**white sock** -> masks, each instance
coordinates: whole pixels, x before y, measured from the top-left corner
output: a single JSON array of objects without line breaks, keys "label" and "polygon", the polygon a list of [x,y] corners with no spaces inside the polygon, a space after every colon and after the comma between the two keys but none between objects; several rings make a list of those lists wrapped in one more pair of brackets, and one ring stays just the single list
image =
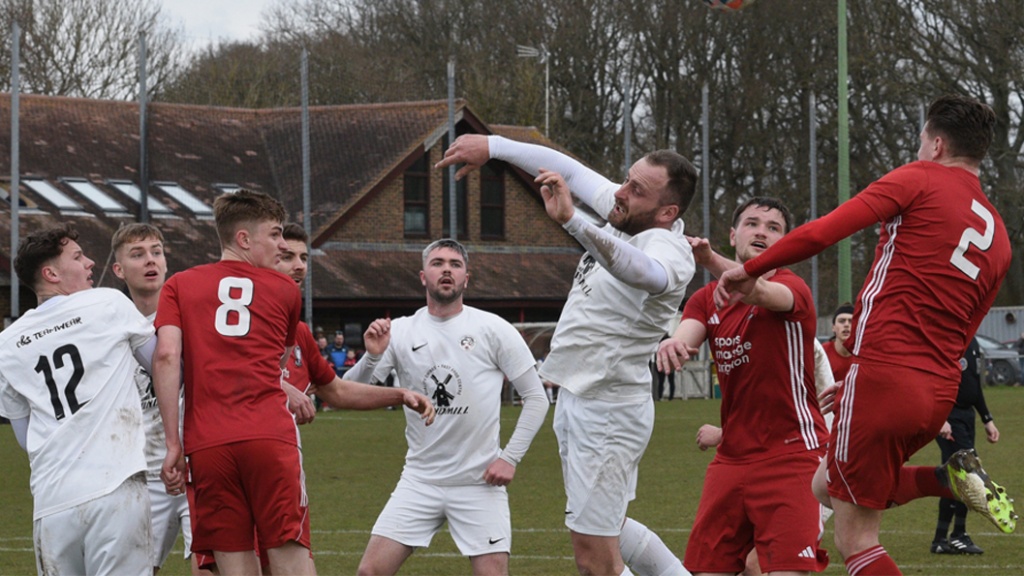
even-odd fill
[{"label": "white sock", "polygon": [[630,570],[629,567],[624,565],[623,571],[621,572],[619,576],[633,576],[633,574]]},{"label": "white sock", "polygon": [[689,572],[684,568],[681,562],[664,543],[659,536],[644,525],[628,517],[621,530],[619,537],[619,547],[624,563],[639,576],[690,576]]}]

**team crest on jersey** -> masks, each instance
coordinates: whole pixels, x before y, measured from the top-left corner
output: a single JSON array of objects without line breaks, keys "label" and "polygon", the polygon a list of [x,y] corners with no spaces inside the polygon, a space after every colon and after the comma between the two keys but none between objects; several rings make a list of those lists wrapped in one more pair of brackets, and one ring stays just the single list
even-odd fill
[{"label": "team crest on jersey", "polygon": [[962,372],[966,370],[968,365],[967,359],[963,356],[959,361],[959,365]]},{"label": "team crest on jersey", "polygon": [[453,406],[452,403],[462,394],[463,384],[460,376],[452,366],[445,364],[440,364],[433,367],[428,371],[422,383],[424,394],[432,399],[438,415],[447,414],[465,414],[469,406]]},{"label": "team crest on jersey", "polygon": [[476,343],[474,338],[470,336],[464,336],[460,341],[460,345],[464,350],[469,351],[474,348]]},{"label": "team crest on jersey", "polygon": [[578,284],[585,295],[589,295],[592,289],[586,280],[587,276],[595,269],[597,262],[589,253],[585,253],[580,262],[574,274],[574,281]]}]

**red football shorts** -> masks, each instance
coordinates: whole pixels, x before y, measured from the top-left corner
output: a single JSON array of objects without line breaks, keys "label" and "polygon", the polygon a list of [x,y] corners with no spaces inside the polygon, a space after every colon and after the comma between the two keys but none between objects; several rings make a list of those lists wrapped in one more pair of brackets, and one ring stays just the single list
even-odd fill
[{"label": "red football shorts", "polygon": [[820,463],[821,452],[814,451],[793,453],[751,463],[729,464],[713,461],[708,468],[698,509],[685,554],[684,566],[691,572],[739,573],[744,569],[746,557],[752,548],[757,548],[761,570],[767,573],[777,571],[822,571],[828,564],[828,553],[819,547],[823,528],[819,503],[812,493],[811,480]]},{"label": "red football shorts", "polygon": [[943,379],[931,373],[896,365],[866,363],[859,361],[851,365],[837,400],[828,451],[827,483],[830,497],[880,511],[887,508],[895,492],[901,467],[914,453],[934,440],[954,405],[959,385],[957,381]]},{"label": "red football shorts", "polygon": [[192,550],[200,554],[214,550],[229,552],[253,550],[255,532],[260,549],[273,549],[293,540],[310,549],[308,504],[301,462],[301,451],[297,446],[275,440],[252,440],[213,447],[195,452],[189,456],[189,489],[192,493],[191,509],[193,535]]}]

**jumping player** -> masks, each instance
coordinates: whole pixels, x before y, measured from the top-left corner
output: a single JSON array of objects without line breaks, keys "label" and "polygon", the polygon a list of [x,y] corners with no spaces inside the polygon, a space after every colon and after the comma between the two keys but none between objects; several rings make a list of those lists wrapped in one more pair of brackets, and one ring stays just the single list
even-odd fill
[{"label": "jumping player", "polygon": [[815,477],[815,494],[835,511],[835,541],[851,575],[899,574],[897,566],[878,541],[883,511],[890,505],[925,495],[957,495],[1006,533],[1014,529],[1016,516],[1004,490],[989,479],[974,456],[952,457],[946,475],[936,475],[932,467],[902,467],[904,462],[936,436],[954,404],[960,377],[958,361],[994,299],[1011,262],[1010,244],[1003,221],[980,188],[979,167],[992,141],[995,116],[990,107],[964,96],[942,96],[930,105],[920,139],[918,161],[896,168],[827,215],[796,230],[761,255],[723,274],[715,293],[716,304],[723,307],[753,290],[756,278],[773,269],[805,259],[861,229],[882,222],[873,266],[857,299],[852,337],[845,344],[855,358],[837,397],[822,400],[838,407],[826,462]]},{"label": "jumping player", "polygon": [[[668,149],[649,153],[630,167],[626,183],[618,185],[571,158],[550,148],[516,142],[495,136],[463,135],[448,149],[438,167],[465,162],[456,175],[460,177],[493,158],[509,162],[537,176],[549,216],[569,232],[585,249],[539,376],[560,389],[554,425],[558,439],[567,499],[565,522],[569,528],[578,570],[584,574],[629,574],[631,569],[644,576],[688,574],[658,535],[626,515],[629,502],[634,499],[639,464],[653,431],[653,401],[650,389],[649,362],[678,309],[695,268],[690,248],[684,237],[682,216],[695,192],[697,171],[687,159]],[[594,226],[574,204],[572,195],[603,221]]]}]

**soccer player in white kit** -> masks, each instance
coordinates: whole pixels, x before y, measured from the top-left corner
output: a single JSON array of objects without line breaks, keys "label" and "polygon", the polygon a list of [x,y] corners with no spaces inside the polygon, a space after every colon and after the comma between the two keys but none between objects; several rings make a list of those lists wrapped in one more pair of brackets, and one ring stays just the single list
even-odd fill
[{"label": "soccer player in white kit", "polygon": [[[554,417],[567,496],[566,525],[570,529],[578,570],[585,574],[637,574],[657,576],[687,574],[681,563],[654,532],[626,516],[627,505],[635,496],[638,465],[653,430],[653,410],[648,363],[678,310],[696,265],[684,235],[681,217],[696,190],[697,171],[687,159],[667,149],[650,153],[630,167],[626,183],[616,184],[571,158],[549,148],[517,142],[494,136],[463,135],[455,141],[437,167],[466,163],[457,173],[458,178],[492,159],[504,160],[539,177],[547,212],[587,249],[576,271],[572,287],[552,339],[551,350],[541,368],[541,378],[561,387]],[[599,226],[588,221],[574,205],[570,192],[579,201],[606,221]]]},{"label": "soccer player in white kit", "polygon": [[[422,282],[426,289],[427,306],[407,318],[374,320],[364,334],[367,353],[345,376],[358,382],[384,381],[394,368],[400,385],[431,397],[436,408],[436,420],[430,428],[418,425],[418,414],[407,410],[406,438],[409,446],[400,481],[377,521],[359,567],[359,575],[394,574],[417,547],[426,547],[447,519],[452,538],[463,554],[470,557],[473,574],[507,574],[512,534],[506,486],[514,479],[515,471],[547,414],[548,404],[532,353],[517,330],[499,316],[462,304],[468,281],[466,248],[453,239],[432,242],[423,252]],[[523,399],[522,411],[506,448],[500,448],[499,423],[502,385],[507,377]]]},{"label": "soccer player in white kit", "polygon": [[[166,450],[164,433],[150,373],[140,365],[136,367],[135,378],[142,400],[143,420],[146,438],[145,453],[147,464],[146,477],[151,505],[152,527],[151,559],[154,575],[162,567],[175,543],[180,530],[184,540],[184,557],[190,560],[192,574],[209,573],[200,571],[191,552],[191,525],[187,498],[184,493],[174,495],[168,494],[160,473]],[[132,301],[151,324],[155,318],[160,292],[166,279],[167,265],[161,230],[150,224],[134,223],[120,227],[111,238],[111,249],[114,259],[112,270],[117,277],[124,281]]]},{"label": "soccer player in white kit", "polygon": [[31,234],[20,244],[14,266],[20,281],[34,290],[39,303],[0,334],[0,413],[11,420],[19,443],[28,451],[34,510],[33,538],[39,574],[151,574],[149,501],[146,485],[142,411],[134,377],[136,361],[149,368],[155,343],[153,327],[121,292],[105,288],[92,289],[93,261],[86,257],[76,241],[78,233],[67,223]]}]

